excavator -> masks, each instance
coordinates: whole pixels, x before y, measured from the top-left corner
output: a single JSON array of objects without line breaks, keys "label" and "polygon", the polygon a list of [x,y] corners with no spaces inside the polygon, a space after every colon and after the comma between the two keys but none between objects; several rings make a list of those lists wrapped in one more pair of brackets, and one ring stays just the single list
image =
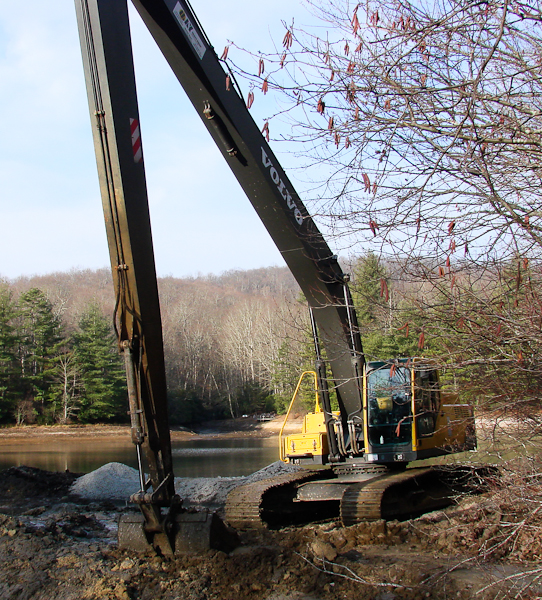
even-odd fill
[{"label": "excavator", "polygon": [[405,518],[451,503],[459,480],[468,476],[468,469],[406,468],[411,461],[475,449],[473,408],[441,389],[437,367],[423,357],[366,363],[348,279],[251,116],[233,75],[217,55],[187,0],[132,0],[135,7],[297,281],[309,305],[316,357],[315,370],[304,374],[314,393],[314,410],[305,415],[301,433],[280,436],[281,460],[307,468],[235,489],[228,495],[224,522],[215,515],[185,511],[174,487],[161,321],[140,130],[127,0],[75,0],[91,120],[116,298],[114,321],[120,350],[126,366],[131,433],[138,457],[141,490],[130,498],[141,511],[123,516],[119,524],[119,546],[144,551],[151,547],[164,554],[201,551],[210,547],[225,548],[235,540],[231,528],[274,526],[339,515],[344,525],[372,519]]}]

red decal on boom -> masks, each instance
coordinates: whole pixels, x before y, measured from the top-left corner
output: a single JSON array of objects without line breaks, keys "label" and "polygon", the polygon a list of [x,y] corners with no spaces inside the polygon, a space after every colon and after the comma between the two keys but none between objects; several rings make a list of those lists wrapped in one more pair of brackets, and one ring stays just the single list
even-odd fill
[{"label": "red decal on boom", "polygon": [[130,122],[132,143],[134,162],[138,163],[142,162],[143,157],[142,154],[142,149],[140,131],[139,124],[137,119],[130,118]]}]

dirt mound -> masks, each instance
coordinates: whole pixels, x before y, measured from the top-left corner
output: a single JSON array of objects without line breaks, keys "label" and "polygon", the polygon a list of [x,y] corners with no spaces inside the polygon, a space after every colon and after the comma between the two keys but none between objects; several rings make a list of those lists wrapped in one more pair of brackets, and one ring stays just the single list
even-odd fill
[{"label": "dirt mound", "polygon": [[47,495],[48,496],[54,495],[67,494],[72,484],[80,476],[69,471],[61,473],[57,472],[53,473],[32,467],[21,466],[8,468],[2,472],[2,483],[1,492],[3,496],[13,498],[31,497]]},{"label": "dirt mound", "polygon": [[17,508],[25,510],[42,503],[44,499],[57,500],[69,494],[70,488],[79,475],[68,472],[60,473],[54,473],[31,467],[22,466],[9,468],[1,472],[0,497],[0,512],[10,513]]}]

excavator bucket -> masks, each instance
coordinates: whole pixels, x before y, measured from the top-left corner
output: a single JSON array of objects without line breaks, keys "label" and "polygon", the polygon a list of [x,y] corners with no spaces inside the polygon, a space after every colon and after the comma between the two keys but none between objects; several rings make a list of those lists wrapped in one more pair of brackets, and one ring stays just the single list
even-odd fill
[{"label": "excavator bucket", "polygon": [[150,535],[145,531],[145,520],[143,514],[137,513],[122,515],[119,522],[118,535],[119,548],[137,552],[146,552],[152,550],[164,555],[202,554],[211,549],[229,552],[239,545],[239,541],[237,533],[226,525],[215,513],[201,512],[184,512],[175,516],[169,525],[168,535],[161,533]]}]

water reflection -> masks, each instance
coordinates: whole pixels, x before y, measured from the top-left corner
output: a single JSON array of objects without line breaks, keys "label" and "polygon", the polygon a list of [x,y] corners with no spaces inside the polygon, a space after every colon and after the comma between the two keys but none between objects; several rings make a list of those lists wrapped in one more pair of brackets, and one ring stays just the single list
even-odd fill
[{"label": "water reflection", "polygon": [[173,446],[173,457],[174,469],[177,476],[186,477],[199,477],[236,476],[247,475],[273,462],[278,460],[278,444],[275,438],[268,439],[237,439],[209,440],[203,439],[186,442],[176,442]]},{"label": "water reflection", "polygon": [[[13,466],[32,466],[51,471],[62,471],[68,469],[73,472],[85,473],[92,471],[109,462],[120,462],[133,467],[137,466],[134,447],[130,441],[125,439],[102,439],[97,440],[75,439],[32,441],[23,441],[0,445],[0,470]],[[175,475],[181,477],[223,477],[247,475],[279,459],[276,439],[201,439],[173,442],[173,462]]]}]

